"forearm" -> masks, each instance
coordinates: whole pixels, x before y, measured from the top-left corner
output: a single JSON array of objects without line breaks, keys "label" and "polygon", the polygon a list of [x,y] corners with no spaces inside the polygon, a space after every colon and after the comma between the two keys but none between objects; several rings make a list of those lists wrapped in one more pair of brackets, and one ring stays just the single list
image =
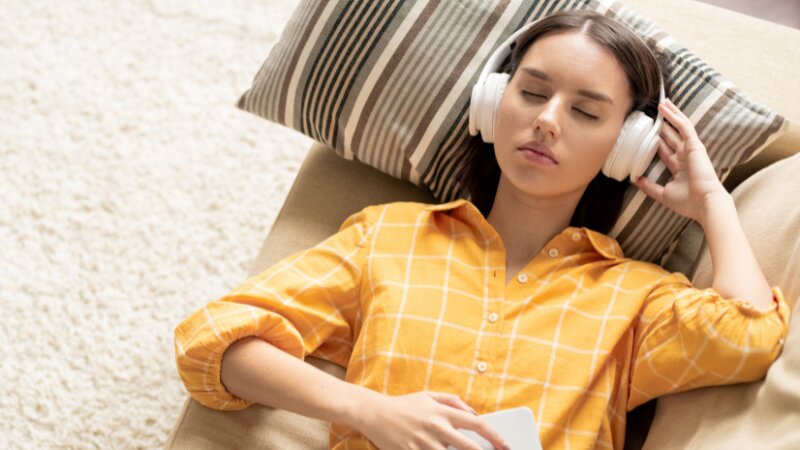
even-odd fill
[{"label": "forearm", "polygon": [[357,424],[359,405],[370,401],[380,394],[363,387],[347,383],[308,364],[258,338],[251,337],[238,341],[229,347],[223,356],[221,372],[221,380],[230,393],[246,400],[290,411],[309,417],[337,423],[356,428]]},{"label": "forearm", "polygon": [[740,223],[732,197],[728,193],[716,195],[708,201],[700,224],[704,231],[711,257],[713,270],[713,288],[726,298],[737,298],[747,300],[757,308],[764,310],[770,308],[773,302],[771,289],[758,263]]}]

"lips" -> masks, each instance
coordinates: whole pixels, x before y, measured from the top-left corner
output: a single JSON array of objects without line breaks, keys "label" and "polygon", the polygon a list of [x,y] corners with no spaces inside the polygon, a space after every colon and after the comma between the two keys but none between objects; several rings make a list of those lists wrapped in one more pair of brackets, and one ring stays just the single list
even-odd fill
[{"label": "lips", "polygon": [[549,160],[551,164],[558,164],[558,163],[549,147],[536,141],[532,141],[522,145],[518,149],[526,153],[526,157],[530,156],[530,159],[539,160],[545,162]]}]

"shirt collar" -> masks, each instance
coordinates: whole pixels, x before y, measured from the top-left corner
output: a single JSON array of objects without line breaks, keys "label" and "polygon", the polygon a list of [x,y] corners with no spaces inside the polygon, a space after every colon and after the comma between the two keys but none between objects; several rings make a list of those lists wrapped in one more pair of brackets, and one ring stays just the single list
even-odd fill
[{"label": "shirt collar", "polygon": [[468,202],[468,200],[462,199],[459,199],[445,203],[439,204],[431,204],[426,206],[424,210],[431,211],[447,211],[455,209],[460,207]]},{"label": "shirt collar", "polygon": [[[607,259],[619,259],[624,258],[623,251],[616,240],[606,235],[584,227],[568,227],[562,234],[567,233],[571,235],[576,232],[583,232],[587,237],[593,248],[601,255]],[[445,212],[464,208],[472,204],[472,208],[478,211],[476,207],[469,201],[465,199],[456,199],[456,200],[440,204],[431,204],[423,208],[427,211]]]}]

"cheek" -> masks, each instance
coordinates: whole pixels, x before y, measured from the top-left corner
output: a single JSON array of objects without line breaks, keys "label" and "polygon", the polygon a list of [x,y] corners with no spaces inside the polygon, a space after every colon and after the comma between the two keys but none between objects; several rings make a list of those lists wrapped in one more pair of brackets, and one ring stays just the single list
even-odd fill
[{"label": "cheek", "polygon": [[525,115],[521,113],[518,107],[513,104],[513,100],[504,98],[498,109],[495,123],[494,144],[500,146],[511,145],[515,133],[518,134],[521,129],[525,127]]},{"label": "cheek", "polygon": [[604,163],[611,152],[616,142],[619,132],[615,127],[603,127],[603,130],[597,130],[594,132],[583,130],[576,135],[570,136],[570,141],[568,145],[571,148],[584,149],[584,151],[574,153],[574,157],[577,161],[585,163],[583,165],[592,176],[601,170]]},{"label": "cheek", "polygon": [[611,128],[603,133],[598,137],[596,146],[596,150],[601,160],[605,160],[612,150],[616,143],[619,134],[619,130],[615,127],[611,127]]},{"label": "cheek", "polygon": [[522,121],[522,113],[521,115],[519,105],[516,105],[514,99],[510,97],[511,93],[508,88],[504,93],[497,112],[495,127],[497,128],[508,129],[519,125]]}]

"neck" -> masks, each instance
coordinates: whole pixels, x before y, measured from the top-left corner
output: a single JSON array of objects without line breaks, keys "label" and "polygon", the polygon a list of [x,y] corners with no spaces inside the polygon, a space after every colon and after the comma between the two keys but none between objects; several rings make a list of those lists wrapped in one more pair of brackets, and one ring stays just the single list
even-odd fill
[{"label": "neck", "polygon": [[569,195],[549,198],[535,198],[516,189],[505,178],[501,176],[494,202],[487,220],[500,235],[506,250],[507,264],[522,266],[532,259],[553,237],[568,227],[582,192],[574,193]]}]

